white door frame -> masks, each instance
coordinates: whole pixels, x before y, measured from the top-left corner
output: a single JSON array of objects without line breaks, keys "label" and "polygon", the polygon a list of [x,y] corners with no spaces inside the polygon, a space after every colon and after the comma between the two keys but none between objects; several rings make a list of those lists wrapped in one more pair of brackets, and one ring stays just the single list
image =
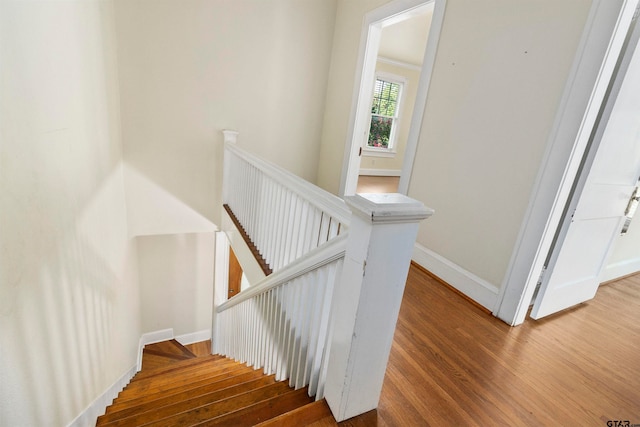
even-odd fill
[{"label": "white door frame", "polygon": [[435,2],[433,15],[426,48],[409,131],[398,191],[403,194],[407,194],[423,116],[438,44],[439,37],[444,19],[446,0],[394,0],[366,14],[362,29],[349,124],[345,148],[339,195],[342,197],[355,194],[360,166],[360,149],[368,131],[370,114],[370,107],[373,88],[372,83],[375,76],[375,69],[383,22],[387,22],[392,18],[397,17],[412,9]]},{"label": "white door frame", "polygon": [[[556,295],[560,288],[549,284],[553,280],[554,268],[563,251],[569,237],[569,231],[575,221],[580,222],[585,209],[584,202],[594,190],[588,188],[592,168],[596,162],[601,161],[598,157],[603,151],[611,153],[615,142],[605,135],[609,130],[610,119],[614,109],[619,111],[620,107],[618,95],[623,85],[627,81],[628,70],[637,49],[640,38],[640,26],[637,21],[632,24],[629,32],[597,122],[582,163],[565,211],[572,214],[566,214],[559,226],[556,238],[552,247],[547,261],[546,274],[535,299],[533,308],[529,316],[533,319],[539,319],[554,312],[555,308],[565,306],[566,302],[561,303],[562,298],[551,297],[547,292]],[[610,213],[617,212],[619,219],[619,227],[617,231],[607,236],[610,242],[608,246],[601,246],[604,263],[613,249],[615,240],[621,231],[624,220],[624,208],[628,205],[624,203],[624,207],[617,206],[617,209],[609,210]],[[589,292],[595,292],[599,283],[591,282],[594,286],[581,283],[579,291],[571,291],[571,295],[575,300],[587,298]],[[624,165],[618,163],[616,167],[627,167],[632,164],[638,165],[630,159],[628,164]],[[602,265],[597,276],[599,278],[606,265]],[[639,171],[634,169],[636,173],[634,184],[637,183],[637,178]],[[628,196],[623,202],[628,201],[631,195],[631,189]],[[607,208],[611,208],[612,204],[606,204]],[[565,263],[572,266],[577,265],[573,263]],[[631,93],[636,99],[637,93]],[[570,285],[563,289],[572,289]],[[589,216],[590,220],[594,220],[593,216]],[[619,191],[621,186],[615,186]],[[561,264],[560,269],[566,268]],[[546,290],[548,285],[551,290]],[[625,94],[622,98],[629,95]]]},{"label": "white door frame", "polygon": [[559,225],[582,159],[606,93],[631,22],[639,0],[594,0],[589,15],[566,86],[526,213],[494,311],[495,315],[511,325],[517,325],[524,321],[543,267]]}]

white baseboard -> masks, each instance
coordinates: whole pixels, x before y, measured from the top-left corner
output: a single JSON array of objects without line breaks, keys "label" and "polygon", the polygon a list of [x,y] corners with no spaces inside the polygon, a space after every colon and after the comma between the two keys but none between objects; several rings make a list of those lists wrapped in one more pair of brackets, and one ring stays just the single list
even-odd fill
[{"label": "white baseboard", "polygon": [[203,341],[210,340],[211,338],[211,329],[202,330],[197,332],[190,333],[177,336],[175,338],[180,344],[185,345]]},{"label": "white baseboard", "polygon": [[138,353],[137,366],[137,370],[140,371],[142,367],[142,359],[143,349],[145,345],[170,340],[174,338],[173,328],[168,329],[160,330],[143,334],[139,341]]},{"label": "white baseboard", "polygon": [[[137,363],[124,374],[100,396],[70,423],[68,427],[76,427],[95,426],[97,417],[104,414],[107,406],[111,405],[113,401],[121,390],[126,386],[137,372],[140,371],[142,363],[142,353],[145,345],[164,341],[174,339],[174,333],[172,328],[142,334],[139,340],[138,357]],[[184,345],[207,340],[211,338],[211,329],[181,335],[175,338],[177,341]]]},{"label": "white baseboard", "polygon": [[137,366],[134,365],[126,372],[112,385],[101,395],[97,398],[81,413],[67,426],[72,427],[92,427],[96,425],[96,421],[99,416],[104,414],[107,406],[111,405],[113,401],[121,390],[129,383],[131,379],[137,372]]},{"label": "white baseboard", "polygon": [[496,302],[498,297],[499,289],[493,285],[445,258],[421,245],[416,243],[414,247],[413,255],[412,259],[421,266],[440,278],[459,291],[481,305],[489,310],[493,311]]},{"label": "white baseboard", "polygon": [[360,169],[359,174],[359,175],[372,176],[397,176],[397,177],[401,176],[401,170],[383,169]]},{"label": "white baseboard", "polygon": [[640,271],[640,257],[635,259],[629,260],[609,265],[605,268],[602,274],[601,281],[604,282],[612,280],[635,273]]}]

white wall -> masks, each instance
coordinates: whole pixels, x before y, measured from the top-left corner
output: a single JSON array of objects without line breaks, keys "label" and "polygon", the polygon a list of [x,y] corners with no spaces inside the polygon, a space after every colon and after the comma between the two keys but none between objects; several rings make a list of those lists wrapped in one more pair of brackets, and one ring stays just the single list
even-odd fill
[{"label": "white wall", "polygon": [[142,307],[142,334],[171,328],[177,336],[211,329],[213,294],[214,232],[170,235],[142,236],[137,238],[138,266],[141,293],[140,298],[144,303]]},{"label": "white wall", "polygon": [[530,197],[531,191],[590,6],[591,1],[534,1],[518,2],[496,1],[492,7],[486,3],[463,0],[448,3],[423,121],[409,194],[435,209],[436,214],[421,226],[417,242],[497,287],[501,286]]},{"label": "white wall", "polygon": [[[473,282],[486,284],[495,298],[504,277],[529,198],[533,184],[591,2],[587,0],[553,1],[493,1],[448,0],[430,87],[409,194],[435,210],[435,214],[421,225],[417,243]],[[352,92],[360,30],[364,14],[381,2],[364,1],[339,3],[318,177],[320,185],[333,192],[338,191]]]},{"label": "white wall", "polygon": [[[116,0],[125,159],[131,169],[184,204],[187,209],[219,225],[222,152],[222,129],[231,128],[240,131],[239,144],[309,180],[315,180],[336,2],[304,0],[159,0],[151,2],[142,0]],[[134,183],[127,177],[128,191],[137,191]]]},{"label": "white wall", "polygon": [[[200,260],[209,255],[211,248],[196,244],[181,245],[181,241],[193,233],[214,232],[221,223],[222,129],[229,128],[240,131],[239,144],[309,180],[315,180],[326,85],[335,11],[335,1],[291,0],[155,0],[115,0],[125,170],[125,183],[130,236],[156,236],[138,238],[137,254],[140,258],[144,332],[172,327],[176,335],[200,331],[191,329],[211,326],[201,313],[195,318],[186,317],[192,297],[206,295],[211,292],[212,282],[199,273],[194,277],[187,260]],[[201,311],[213,298],[200,298],[196,310]],[[174,305],[177,294],[183,298]]]},{"label": "white wall", "polygon": [[337,6],[329,75],[326,90],[326,97],[320,149],[318,163],[316,184],[328,191],[338,195],[344,153],[344,149],[349,122],[351,105],[355,83],[355,78],[363,20],[366,13],[388,2],[388,0],[355,0],[353,1],[339,1]]},{"label": "white wall", "polygon": [[137,345],[141,330],[135,247],[127,234],[120,131],[117,69],[112,2],[83,0],[59,2],[0,2],[0,404],[0,426],[66,426],[98,396],[135,366]]}]

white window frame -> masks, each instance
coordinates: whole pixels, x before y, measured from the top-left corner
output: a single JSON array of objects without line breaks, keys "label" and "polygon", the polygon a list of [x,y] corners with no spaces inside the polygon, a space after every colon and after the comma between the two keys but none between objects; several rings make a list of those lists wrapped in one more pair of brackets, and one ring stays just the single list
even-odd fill
[{"label": "white window frame", "polygon": [[405,77],[387,72],[377,71],[373,82],[372,101],[376,82],[380,80],[400,85],[395,114],[392,118],[393,122],[389,139],[388,147],[372,147],[368,145],[369,136],[371,124],[372,112],[370,115],[369,125],[363,146],[363,155],[371,157],[393,157],[397,154],[396,146],[398,130],[400,123],[403,104],[404,94],[407,88],[407,80]]}]

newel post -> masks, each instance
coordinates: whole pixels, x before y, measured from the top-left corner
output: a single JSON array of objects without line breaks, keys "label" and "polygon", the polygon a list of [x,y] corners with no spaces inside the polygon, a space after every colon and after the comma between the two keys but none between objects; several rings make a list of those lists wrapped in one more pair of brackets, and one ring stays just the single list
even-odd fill
[{"label": "newel post", "polygon": [[352,218],[341,280],[336,285],[333,300],[333,323],[324,395],[337,421],[344,420],[376,408],[378,404],[415,241],[420,221],[430,216],[434,212],[420,202],[400,194],[366,194],[345,197],[346,202],[352,210]]},{"label": "newel post", "polygon": [[227,129],[223,130],[222,131],[224,139],[224,143],[236,143],[239,132],[238,131],[230,130],[225,130]]}]

